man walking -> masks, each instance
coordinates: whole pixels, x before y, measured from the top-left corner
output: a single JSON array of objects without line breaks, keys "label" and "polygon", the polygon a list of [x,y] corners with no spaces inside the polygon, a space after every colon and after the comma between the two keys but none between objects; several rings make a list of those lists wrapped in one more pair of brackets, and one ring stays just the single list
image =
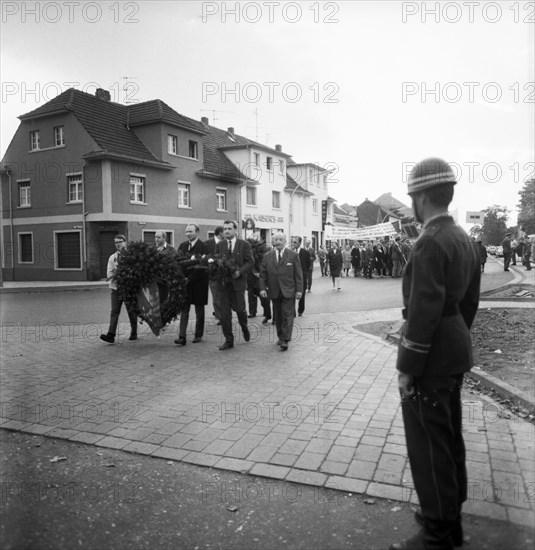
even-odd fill
[{"label": "man walking", "polygon": [[470,329],[478,307],[480,279],[479,257],[470,239],[447,212],[456,182],[454,173],[448,163],[432,157],[416,165],[409,176],[408,189],[416,219],[423,224],[423,230],[415,245],[403,275],[404,322],[397,360],[398,380],[409,461],[415,488],[422,510],[416,513],[416,520],[423,525],[423,530],[412,539],[392,545],[390,549],[432,549],[451,550],[462,543],[461,507],[467,496],[467,482],[462,423],[461,388],[464,374],[472,368],[472,351]]},{"label": "man walking", "polygon": [[[209,286],[212,297],[212,302],[214,311],[213,314],[217,320],[217,324],[221,326],[221,316],[220,305],[219,288],[215,273],[215,272],[209,270]],[[214,237],[206,240],[205,245],[207,255],[212,256],[214,255],[216,244],[222,240],[223,226],[219,225],[214,228]]]},{"label": "man walking", "polygon": [[235,309],[245,342],[250,342],[250,334],[247,324],[247,314],[245,301],[246,281],[246,275],[253,266],[254,262],[250,245],[247,241],[237,238],[237,222],[230,220],[226,220],[223,225],[223,239],[215,246],[215,254],[228,258],[234,269],[231,283],[226,283],[219,281],[220,303],[222,328],[225,341],[219,348],[219,350],[231,349],[234,345],[234,335],[232,329],[232,310]]},{"label": "man walking", "polygon": [[286,351],[292,335],[295,312],[295,299],[299,300],[304,294],[304,282],[299,255],[294,251],[285,248],[286,240],[285,234],[281,232],[275,234],[272,238],[273,249],[265,254],[260,269],[260,296],[271,299],[273,304],[273,313],[275,321],[278,339],[277,343],[282,351]]},{"label": "man walking", "polygon": [[[201,343],[204,332],[205,310],[205,306],[208,300],[208,275],[205,269],[199,269],[196,264],[187,269],[186,301],[181,310],[178,337],[174,342],[179,346],[185,346],[187,342],[187,331],[189,320],[189,315],[191,304],[195,306],[196,321],[195,322],[195,331],[193,343]],[[187,240],[180,244],[178,251],[182,257],[192,259],[199,259],[207,254],[205,245],[199,238],[200,227],[195,224],[188,224],[185,231]]]},{"label": "man walking", "polygon": [[512,246],[510,238],[512,233],[508,232],[502,242],[502,246],[504,259],[504,271],[509,271],[509,266],[511,262],[512,252]]},{"label": "man walking", "polygon": [[[302,316],[305,310],[305,297],[308,278],[310,271],[311,256],[310,256],[309,252],[301,247],[302,237],[292,237],[291,242],[293,251],[296,252],[299,258],[303,279],[303,289],[302,294],[299,300],[297,315]],[[286,243],[286,236],[285,241]]]},{"label": "man walking", "polygon": [[310,240],[305,240],[305,250],[309,253],[310,257],[310,262],[307,274],[306,275],[306,288],[303,289],[303,295],[307,291],[311,294],[312,279],[313,273],[314,263],[316,259],[316,252],[312,246]]},{"label": "man walking", "polygon": [[[117,268],[119,256],[124,250],[126,246],[126,236],[119,234],[114,237],[114,243],[117,251],[109,257],[107,267],[107,278],[111,292],[111,308],[109,328],[107,334],[101,334],[100,339],[108,343],[114,343],[121,308],[123,301],[120,297],[118,292],[116,283],[113,281]],[[137,318],[127,307],[127,312],[130,320],[131,330],[129,340],[137,340]]]}]

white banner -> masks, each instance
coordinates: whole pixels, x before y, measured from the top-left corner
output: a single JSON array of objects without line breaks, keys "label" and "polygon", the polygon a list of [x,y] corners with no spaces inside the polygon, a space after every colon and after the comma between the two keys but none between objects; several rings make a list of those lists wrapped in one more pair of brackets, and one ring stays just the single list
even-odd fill
[{"label": "white banner", "polygon": [[362,228],[344,228],[327,225],[325,228],[325,238],[328,240],[339,240],[343,239],[356,240],[363,240],[376,239],[388,236],[392,236],[398,234],[390,222]]}]

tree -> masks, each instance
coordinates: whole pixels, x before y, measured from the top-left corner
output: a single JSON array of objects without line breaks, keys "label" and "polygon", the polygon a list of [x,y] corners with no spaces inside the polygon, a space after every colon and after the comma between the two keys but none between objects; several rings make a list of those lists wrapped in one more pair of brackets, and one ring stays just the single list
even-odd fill
[{"label": "tree", "polygon": [[528,235],[535,233],[535,178],[531,178],[525,182],[524,187],[519,191],[520,199],[518,206],[519,210],[518,221],[519,226],[523,226]]},{"label": "tree", "polygon": [[483,210],[485,214],[483,224],[479,233],[479,237],[485,245],[500,245],[507,231],[507,221],[508,217],[507,212],[507,208],[499,205],[492,205]]},{"label": "tree", "polygon": [[482,226],[480,225],[475,225],[470,228],[469,233],[470,237],[473,237],[476,241],[480,240],[482,233]]}]

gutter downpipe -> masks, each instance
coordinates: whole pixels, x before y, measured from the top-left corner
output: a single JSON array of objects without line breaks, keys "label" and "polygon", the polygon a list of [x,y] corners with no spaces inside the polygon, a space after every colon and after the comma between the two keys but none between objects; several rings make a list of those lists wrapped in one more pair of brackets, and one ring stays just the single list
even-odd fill
[{"label": "gutter downpipe", "polygon": [[87,261],[87,250],[86,223],[86,219],[87,213],[85,209],[85,197],[86,193],[85,168],[87,164],[85,160],[82,166],[82,256],[84,268],[86,275],[86,280],[89,280],[88,266]]}]

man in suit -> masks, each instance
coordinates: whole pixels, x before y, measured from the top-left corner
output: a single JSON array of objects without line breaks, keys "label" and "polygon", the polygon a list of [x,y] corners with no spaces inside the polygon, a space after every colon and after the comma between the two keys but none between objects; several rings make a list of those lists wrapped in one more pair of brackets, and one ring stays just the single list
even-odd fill
[{"label": "man in suit", "polygon": [[243,239],[237,238],[237,222],[227,219],[223,224],[223,239],[215,246],[215,254],[228,258],[233,264],[235,268],[230,284],[219,281],[220,303],[222,328],[225,341],[218,349],[223,350],[232,348],[234,344],[234,335],[232,329],[232,310],[235,310],[246,342],[250,342],[250,334],[247,324],[247,315],[245,299],[246,283],[246,277],[249,270],[253,267],[254,261],[249,243]]},{"label": "man in suit", "polygon": [[509,271],[509,266],[511,261],[512,253],[511,234],[512,233],[508,232],[502,242],[502,246],[504,258],[504,271]]},{"label": "man in suit", "polygon": [[[185,346],[187,342],[187,330],[189,319],[190,308],[193,303],[195,310],[196,317],[194,338],[192,342],[197,343],[201,342],[204,332],[205,310],[205,306],[208,300],[208,274],[206,270],[197,265],[193,265],[187,269],[186,274],[188,280],[186,286],[186,301],[181,310],[178,337],[174,342],[179,346]],[[182,242],[178,249],[179,256],[190,259],[199,259],[207,254],[206,245],[199,238],[200,227],[194,223],[186,225],[186,241]]]},{"label": "man in suit", "polygon": [[[212,297],[212,301],[214,310],[213,314],[217,320],[217,324],[221,326],[221,316],[220,305],[219,288],[216,277],[214,272],[209,272],[209,286]],[[214,255],[216,244],[222,240],[223,226],[219,225],[214,228],[214,237],[206,240],[204,244],[205,244],[207,255],[212,256]]]},{"label": "man in suit", "polygon": [[423,224],[423,230],[415,245],[403,274],[402,285],[404,307],[403,314],[404,321],[397,359],[398,381],[408,454],[414,485],[421,508],[416,514],[416,521],[423,525],[423,530],[412,539],[392,545],[390,549],[411,549],[418,548],[452,550],[463,543],[461,508],[467,497],[466,457],[462,429],[461,389],[464,373],[470,370],[473,364],[470,328],[478,308],[480,281],[479,259],[470,238],[446,211],[452,199],[456,180],[452,168],[441,159],[431,158],[417,164],[409,174],[408,189],[417,221]]},{"label": "man in suit", "polygon": [[[311,241],[306,239],[305,244],[305,250],[309,253],[310,257],[310,263],[306,277],[306,288],[303,289],[303,295],[307,291],[311,294],[312,279],[313,273],[314,263],[316,259],[316,253],[315,249],[311,245]],[[305,276],[304,271],[303,274]]]},{"label": "man in suit", "polygon": [[297,236],[291,238],[291,244],[292,248],[298,255],[300,262],[303,278],[303,291],[298,304],[298,316],[302,316],[305,309],[305,298],[309,275],[311,276],[310,268],[311,262],[311,257],[309,252],[305,249],[301,247],[302,238]]},{"label": "man in suit", "polygon": [[[281,351],[287,351],[288,343],[291,339],[295,314],[295,300],[301,298],[304,294],[304,280],[299,255],[294,251],[285,248],[286,237],[283,232],[274,234],[272,241],[273,249],[265,254],[260,268],[260,296],[271,299],[273,304],[273,311],[277,332],[279,346]],[[307,254],[306,250],[302,251]]]},{"label": "man in suit", "polygon": [[[167,243],[167,238],[165,230],[157,230],[155,233],[155,246],[158,251],[164,254],[172,256],[176,254],[176,250],[172,246]],[[168,288],[166,284],[157,283],[159,294],[160,299],[160,303],[163,304],[167,300],[168,296]]]}]

